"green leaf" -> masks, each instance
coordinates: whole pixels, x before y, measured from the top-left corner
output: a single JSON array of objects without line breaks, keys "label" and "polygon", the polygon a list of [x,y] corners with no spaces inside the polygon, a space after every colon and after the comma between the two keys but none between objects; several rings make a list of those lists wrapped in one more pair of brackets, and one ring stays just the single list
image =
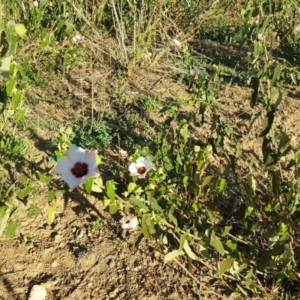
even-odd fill
[{"label": "green leaf", "polygon": [[114,180],[110,180],[106,182],[106,186],[107,194],[109,198],[111,201],[112,202],[116,201],[115,200],[115,184]]},{"label": "green leaf", "polygon": [[9,78],[10,74],[10,68],[12,57],[13,56],[8,56],[4,58],[1,61],[0,71],[2,76],[6,78]]},{"label": "green leaf", "polygon": [[143,226],[142,224],[141,231],[146,239],[151,240],[151,238],[150,234],[148,230],[148,227],[144,224]]},{"label": "green leaf", "polygon": [[298,85],[297,82],[296,78],[295,77],[294,73],[292,73],[288,72],[291,74],[289,74],[292,80],[294,85]]},{"label": "green leaf", "polygon": [[22,91],[18,91],[14,93],[13,94],[11,98],[10,105],[10,107],[11,109],[16,110],[20,104],[21,104],[23,99],[24,99],[24,95]]},{"label": "green leaf", "polygon": [[274,119],[275,113],[275,109],[272,108],[267,114],[266,119],[265,119],[263,127],[259,136],[262,137],[268,134],[272,126]]},{"label": "green leaf", "polygon": [[92,190],[93,182],[94,178],[90,177],[91,178],[87,178],[84,184],[86,193],[90,194]]},{"label": "green leaf", "polygon": [[167,156],[164,156],[163,158],[163,162],[164,168],[168,171],[172,170],[174,168],[171,161],[170,160]]},{"label": "green leaf", "polygon": [[149,234],[150,235],[155,234],[156,232],[154,225],[153,220],[150,219],[151,216],[147,214],[144,214],[142,218],[142,227],[147,227],[147,231]]},{"label": "green leaf", "polygon": [[171,206],[168,214],[168,217],[173,224],[177,227],[178,227],[178,223],[176,218],[175,218],[173,214],[175,210],[175,206]]},{"label": "green leaf", "polygon": [[159,204],[158,204],[156,200],[153,200],[149,203],[151,203],[151,208],[154,210],[161,212],[163,212],[163,210]]},{"label": "green leaf", "polygon": [[222,238],[223,237],[227,236],[230,231],[232,228],[232,226],[225,226],[224,230],[222,234]]},{"label": "green leaf", "polygon": [[183,247],[184,250],[189,257],[193,260],[197,260],[197,257],[191,249],[187,241],[185,240]]},{"label": "green leaf", "polygon": [[25,35],[27,30],[26,29],[24,25],[22,24],[16,24],[15,26],[15,30],[18,36],[22,38],[24,38]]},{"label": "green leaf", "polygon": [[274,104],[274,109],[277,109],[279,106],[282,100],[283,95],[280,89],[278,89],[278,97],[275,103]]},{"label": "green leaf", "polygon": [[12,20],[11,20],[7,22],[7,25],[5,31],[6,40],[9,46],[9,48],[7,54],[9,55],[13,55],[16,51],[18,43],[18,40],[19,38],[15,30],[15,22]]},{"label": "green leaf", "polygon": [[208,175],[210,176],[207,176],[204,178],[202,183],[201,186],[204,187],[209,184],[214,177],[213,175]]},{"label": "green leaf", "polygon": [[182,250],[186,241],[187,236],[185,235],[187,234],[182,234],[180,237],[179,251],[180,250]]},{"label": "green leaf", "polygon": [[53,204],[53,205],[49,207],[48,212],[48,222],[50,225],[54,222],[55,218],[55,212],[57,208],[58,205],[57,204]]},{"label": "green leaf", "polygon": [[254,77],[252,78],[253,82],[253,91],[250,103],[251,108],[252,108],[256,105],[258,96],[260,80],[258,78]]},{"label": "green leaf", "polygon": [[249,185],[254,192],[255,192],[257,187],[257,183],[255,177],[253,176],[254,175],[249,173],[247,177],[247,180]]},{"label": "green leaf", "polygon": [[218,186],[219,192],[222,192],[226,189],[227,185],[226,179],[223,178],[219,180],[219,182]]},{"label": "green leaf", "polygon": [[195,184],[200,185],[201,185],[201,183],[202,173],[197,171],[196,173],[195,171],[194,180]]},{"label": "green leaf", "polygon": [[224,248],[222,242],[220,240],[215,234],[214,230],[212,230],[210,238],[210,245],[216,249],[218,253],[222,256],[224,255]]},{"label": "green leaf", "polygon": [[10,216],[10,211],[8,206],[6,205],[1,205],[0,208],[0,237],[4,231],[4,229],[5,229],[8,222],[8,220]]},{"label": "green leaf", "polygon": [[281,134],[280,141],[278,148],[279,152],[282,154],[286,154],[286,152],[288,152],[291,148],[290,143],[290,139],[286,133],[282,132]]},{"label": "green leaf", "polygon": [[20,224],[19,222],[9,222],[8,225],[6,234],[8,238],[12,238],[14,235],[16,231]]},{"label": "green leaf", "polygon": [[244,217],[245,219],[249,218],[252,214],[254,210],[255,209],[251,206],[248,206],[246,209]]},{"label": "green leaf", "polygon": [[228,248],[232,250],[236,250],[237,246],[237,243],[231,240],[227,240],[225,244]]},{"label": "green leaf", "polygon": [[6,88],[6,90],[7,94],[11,96],[16,83],[16,78],[15,76],[11,76]]},{"label": "green leaf", "polygon": [[279,175],[278,176],[277,172],[272,172],[271,174],[272,188],[272,192],[273,192],[275,196],[279,196],[280,195],[280,191],[281,179]]},{"label": "green leaf", "polygon": [[17,196],[21,199],[23,199],[28,196],[28,195],[32,189],[31,186],[28,186],[24,188],[19,190],[17,193]]},{"label": "green leaf", "polygon": [[[260,32],[264,32],[268,26],[271,19],[271,15],[272,14],[268,15],[264,22],[262,27],[260,28]],[[258,12],[257,16],[259,14],[259,10],[258,8]]]},{"label": "green leaf", "polygon": [[247,291],[242,288],[238,283],[237,286],[238,288],[245,297],[248,298],[249,295],[248,295]]},{"label": "green leaf", "polygon": [[40,210],[39,207],[35,204],[31,204],[26,216],[29,218],[30,218],[38,214],[39,212],[40,214]]},{"label": "green leaf", "polygon": [[44,183],[49,183],[52,179],[52,177],[51,176],[47,176],[42,173],[38,173],[38,177],[41,182]]},{"label": "green leaf", "polygon": [[115,214],[120,208],[119,204],[116,202],[114,202],[110,204],[109,207],[109,213],[111,214]]},{"label": "green leaf", "polygon": [[272,86],[275,81],[280,79],[281,72],[282,70],[282,66],[279,64],[278,64],[275,69],[274,72],[273,77],[271,81],[271,84]]},{"label": "green leaf", "polygon": [[149,207],[145,204],[143,199],[141,198],[139,198],[133,195],[131,195],[129,199],[129,202],[140,208],[144,209],[147,213],[149,211]]},{"label": "green leaf", "polygon": [[137,184],[133,182],[130,182],[127,189],[129,193],[133,192],[135,190],[137,186]]},{"label": "green leaf", "polygon": [[92,192],[101,193],[102,193],[104,188],[103,181],[102,177],[101,176],[93,178]]},{"label": "green leaf", "polygon": [[51,203],[54,199],[55,195],[55,191],[53,190],[49,190],[48,193],[48,203]]},{"label": "green leaf", "polygon": [[177,257],[181,255],[184,255],[184,251],[182,250],[176,250],[172,251],[165,255],[164,260],[164,264],[165,264],[171,261]]},{"label": "green leaf", "polygon": [[[186,124],[183,124],[180,130],[180,133],[184,140],[184,144],[186,144],[188,139],[188,124],[184,123]],[[185,120],[181,122],[186,122]]]},{"label": "green leaf", "polygon": [[219,266],[218,275],[221,276],[230,269],[232,265],[235,260],[234,258],[226,258],[221,261]]},{"label": "green leaf", "polygon": [[103,189],[97,185],[93,184],[92,187],[92,192],[98,193],[102,193],[103,191]]}]

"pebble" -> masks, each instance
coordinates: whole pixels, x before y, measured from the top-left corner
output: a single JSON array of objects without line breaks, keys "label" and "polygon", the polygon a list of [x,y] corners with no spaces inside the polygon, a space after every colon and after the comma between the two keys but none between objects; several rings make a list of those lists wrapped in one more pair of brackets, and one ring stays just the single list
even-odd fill
[{"label": "pebble", "polygon": [[84,229],[79,229],[77,232],[77,238],[79,238],[79,239],[83,237],[84,235]]},{"label": "pebble", "polygon": [[51,266],[52,268],[56,268],[58,265],[57,261],[56,260],[54,261],[53,262]]},{"label": "pebble", "polygon": [[111,259],[108,264],[108,265],[110,268],[114,268],[115,266],[115,260]]},{"label": "pebble", "polygon": [[54,239],[54,242],[58,244],[59,243],[60,243],[62,239],[62,235],[58,234],[57,234]]},{"label": "pebble", "polygon": [[115,298],[117,295],[119,291],[117,287],[115,290],[109,293],[109,298]]},{"label": "pebble", "polygon": [[50,247],[44,250],[46,254],[47,253],[52,252],[54,251],[54,247]]},{"label": "pebble", "polygon": [[31,290],[28,300],[45,300],[47,295],[47,293],[46,288],[41,285],[34,285]]},{"label": "pebble", "polygon": [[59,245],[60,248],[64,248],[66,245],[66,243],[65,242],[61,242]]}]

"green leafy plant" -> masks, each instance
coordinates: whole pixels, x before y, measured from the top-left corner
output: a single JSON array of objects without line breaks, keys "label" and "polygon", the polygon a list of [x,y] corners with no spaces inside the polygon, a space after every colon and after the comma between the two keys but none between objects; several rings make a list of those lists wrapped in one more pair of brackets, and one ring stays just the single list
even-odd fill
[{"label": "green leafy plant", "polygon": [[110,127],[104,123],[94,123],[86,122],[86,124],[82,126],[77,124],[73,125],[72,129],[72,133],[70,137],[71,143],[75,144],[80,145],[87,148],[95,148],[108,145],[112,142],[114,135]]}]

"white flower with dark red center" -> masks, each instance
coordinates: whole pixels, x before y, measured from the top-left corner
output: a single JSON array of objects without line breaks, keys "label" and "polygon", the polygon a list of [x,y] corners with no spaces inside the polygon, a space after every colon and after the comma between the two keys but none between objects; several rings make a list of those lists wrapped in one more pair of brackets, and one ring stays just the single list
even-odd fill
[{"label": "white flower with dark red center", "polygon": [[263,42],[265,41],[265,36],[263,34],[259,33],[257,37],[258,41]]},{"label": "white flower with dark red center", "polygon": [[120,223],[122,228],[125,229],[129,229],[129,231],[134,231],[136,228],[138,224],[138,220],[136,216],[132,215],[127,215],[129,216],[125,216],[118,222]]},{"label": "white flower with dark red center", "polygon": [[128,152],[122,149],[119,150],[119,155],[121,159],[125,159],[128,155]]},{"label": "white flower with dark red center", "polygon": [[99,170],[97,167],[96,158],[97,150],[91,150],[87,151],[73,144],[67,151],[67,156],[59,159],[55,168],[54,172],[60,175],[62,180],[66,182],[71,189],[75,188],[80,184],[85,182],[87,178],[91,177],[95,177],[100,175]]},{"label": "white flower with dark red center", "polygon": [[200,73],[200,72],[199,68],[198,68],[194,66],[190,71],[190,75],[193,76],[199,75]]},{"label": "white flower with dark red center", "polygon": [[84,41],[84,37],[79,34],[76,34],[72,39],[73,43],[78,44],[83,42]]},{"label": "white flower with dark red center", "polygon": [[137,176],[140,178],[145,178],[146,174],[152,169],[154,168],[154,166],[152,162],[148,159],[144,157],[139,157],[135,163],[131,163],[129,167],[130,175],[133,176]]},{"label": "white flower with dark red center", "polygon": [[174,38],[173,41],[175,45],[179,47],[181,44],[181,43],[178,39]]}]

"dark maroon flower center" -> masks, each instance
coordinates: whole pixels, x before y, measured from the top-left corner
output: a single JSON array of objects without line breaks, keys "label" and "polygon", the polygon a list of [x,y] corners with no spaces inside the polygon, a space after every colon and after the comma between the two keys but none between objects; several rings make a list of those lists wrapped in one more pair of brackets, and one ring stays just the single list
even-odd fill
[{"label": "dark maroon flower center", "polygon": [[146,168],[143,166],[142,166],[137,169],[137,170],[140,175],[142,175],[146,172]]},{"label": "dark maroon flower center", "polygon": [[85,163],[77,162],[71,170],[72,173],[76,178],[80,178],[88,174],[88,165]]}]

